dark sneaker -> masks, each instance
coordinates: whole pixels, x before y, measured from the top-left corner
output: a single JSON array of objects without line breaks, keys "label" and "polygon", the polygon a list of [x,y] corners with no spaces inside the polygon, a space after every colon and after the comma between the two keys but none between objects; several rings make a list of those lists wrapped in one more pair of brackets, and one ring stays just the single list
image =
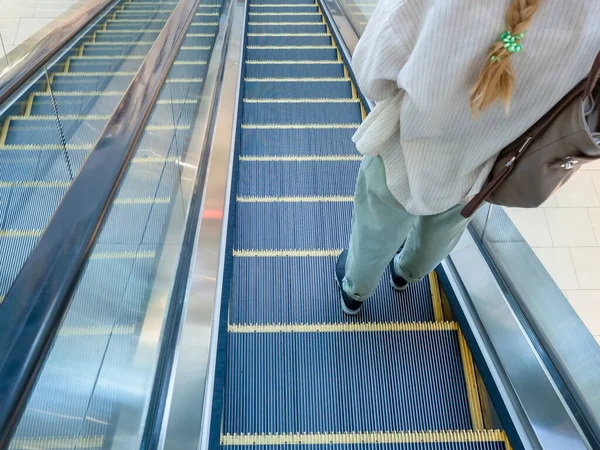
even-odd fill
[{"label": "dark sneaker", "polygon": [[[395,257],[394,257],[388,266],[390,267],[391,279],[390,278],[392,288],[397,291],[403,291],[407,289],[409,284],[405,279],[396,272],[394,263]],[[397,256],[400,252],[395,255]]]},{"label": "dark sneaker", "polygon": [[338,286],[341,292],[341,309],[345,314],[353,316],[359,313],[362,306],[362,302],[353,299],[345,293],[342,287],[343,285],[342,283],[345,276],[345,269],[348,250],[344,250],[339,256],[336,265],[335,275]]}]

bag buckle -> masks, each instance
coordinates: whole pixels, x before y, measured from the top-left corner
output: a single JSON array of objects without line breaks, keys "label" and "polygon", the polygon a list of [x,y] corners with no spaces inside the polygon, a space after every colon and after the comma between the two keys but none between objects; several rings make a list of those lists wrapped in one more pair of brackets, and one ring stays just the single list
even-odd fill
[{"label": "bag buckle", "polygon": [[571,157],[565,157],[567,158],[563,158],[563,163],[559,165],[566,170],[570,170],[574,168],[579,162],[578,160]]},{"label": "bag buckle", "polygon": [[533,138],[533,137],[529,136],[526,140],[515,155],[505,164],[505,167],[509,167],[513,165],[517,158],[527,147],[530,142]]}]

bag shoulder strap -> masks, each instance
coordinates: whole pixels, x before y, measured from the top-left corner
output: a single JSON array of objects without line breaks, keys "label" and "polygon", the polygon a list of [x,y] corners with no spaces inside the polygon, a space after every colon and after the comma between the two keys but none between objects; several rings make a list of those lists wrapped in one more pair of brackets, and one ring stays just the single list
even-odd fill
[{"label": "bag shoulder strap", "polygon": [[600,78],[600,51],[596,57],[593,64],[584,89],[583,94],[584,98],[590,96],[597,83]]}]

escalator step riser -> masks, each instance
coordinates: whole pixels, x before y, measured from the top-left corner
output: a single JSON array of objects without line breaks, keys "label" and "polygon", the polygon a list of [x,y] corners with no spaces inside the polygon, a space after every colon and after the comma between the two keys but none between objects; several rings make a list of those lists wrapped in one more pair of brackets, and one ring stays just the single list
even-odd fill
[{"label": "escalator step riser", "polygon": [[240,161],[239,168],[238,197],[326,197],[335,196],[352,197],[354,193],[355,181],[361,161]]},{"label": "escalator step riser", "polygon": [[300,5],[291,7],[289,6],[256,6],[255,2],[250,3],[249,12],[252,13],[287,13],[291,15],[299,13],[317,13],[319,8],[315,5]]},{"label": "escalator step riser", "polygon": [[233,261],[232,287],[231,298],[229,302],[229,323],[234,324],[287,324],[332,323],[430,322],[435,321],[428,278],[419,283],[411,285],[407,291],[400,293],[393,291],[388,281],[390,276],[388,269],[374,294],[362,308],[360,317],[350,318],[341,312],[339,292],[334,276],[336,257],[236,257]]},{"label": "escalator step riser", "polygon": [[265,77],[264,81],[251,81],[251,79],[245,83],[245,97],[251,99],[268,99],[307,98],[323,99],[324,98],[352,98],[352,91],[350,81],[342,80],[329,80],[325,81],[320,79],[312,82],[310,78],[300,81],[271,81]]},{"label": "escalator step riser", "polygon": [[245,227],[236,227],[235,231],[236,239],[236,248],[240,250],[264,250],[317,249],[330,250],[347,248],[351,229],[352,203],[238,203],[236,214],[238,223],[243,223]]},{"label": "escalator step riser", "polygon": [[285,34],[292,33],[290,34],[305,33],[326,33],[327,31],[326,25],[317,23],[309,25],[293,25],[261,24],[248,23],[248,33],[257,34]]},{"label": "escalator step riser", "polygon": [[[150,31],[152,32],[129,33],[118,33],[120,32],[103,33],[99,32],[96,36],[96,42],[99,43],[122,42],[146,42],[155,41],[160,32],[158,31]],[[186,36],[181,46],[211,46],[214,40],[214,36]]]},{"label": "escalator step riser", "polygon": [[290,14],[285,12],[278,14],[261,13],[251,12],[249,15],[249,24],[277,23],[281,22],[288,23],[323,23],[323,18],[320,14],[314,13],[310,14],[294,13]]},{"label": "escalator step riser", "polygon": [[245,70],[246,77],[251,78],[310,78],[314,77],[319,78],[343,78],[345,74],[342,63],[330,64],[303,64],[299,63],[293,64],[257,64],[251,63],[246,65]]},{"label": "escalator step riser", "polygon": [[325,48],[318,48],[296,49],[289,50],[287,49],[278,49],[262,48],[258,49],[252,48],[247,48],[247,59],[250,60],[262,61],[264,60],[268,61],[270,60],[283,61],[287,60],[294,61],[321,60],[326,61],[336,61],[338,58],[337,50],[334,48],[327,47]]},{"label": "escalator step riser", "polygon": [[361,111],[359,103],[247,103],[244,105],[242,118],[244,124],[339,124],[343,123],[350,124],[357,124],[361,122]]},{"label": "escalator step riser", "polygon": [[[109,21],[107,24],[107,30],[154,30],[159,31],[163,29],[165,23],[155,22],[121,22]],[[188,33],[211,33],[216,34],[218,25],[214,24],[198,23],[192,23],[188,29]]]},{"label": "escalator step riser", "polygon": [[297,129],[244,129],[241,133],[241,156],[282,156],[343,155],[356,156],[356,149],[352,140],[355,130],[351,129],[327,129],[319,130]]},{"label": "escalator step riser", "polygon": [[[56,105],[60,115],[112,115],[121,99],[121,96],[105,96],[93,97],[83,96],[79,98],[72,96],[67,97],[59,96],[56,99]],[[160,110],[155,113],[161,115],[165,123],[174,123],[174,117],[178,118],[191,116],[196,108],[196,103],[176,104],[159,103],[156,107]],[[41,115],[45,116],[54,114],[54,108],[51,100],[46,98],[42,99],[36,98],[32,106],[31,116]],[[156,120],[150,122],[158,123]],[[171,114],[170,118],[167,113]]]},{"label": "escalator step riser", "polygon": [[471,425],[457,331],[329,332],[259,333],[228,333],[227,383],[223,424],[223,433],[245,434],[342,432],[452,430],[469,429]]},{"label": "escalator step riser", "polygon": [[248,45],[251,46],[328,46],[332,44],[332,38],[326,34],[322,34],[317,36],[248,36]]}]

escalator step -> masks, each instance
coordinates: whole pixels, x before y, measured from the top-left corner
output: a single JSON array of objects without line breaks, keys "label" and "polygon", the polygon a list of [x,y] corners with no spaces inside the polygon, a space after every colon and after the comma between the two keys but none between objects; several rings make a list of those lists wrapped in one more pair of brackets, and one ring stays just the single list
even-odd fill
[{"label": "escalator step", "polygon": [[351,323],[356,321],[371,323],[386,321],[399,322],[425,322],[434,321],[434,315],[429,284],[427,279],[418,284],[412,284],[407,291],[400,293],[392,290],[388,281],[390,276],[387,269],[375,293],[362,308],[360,317],[348,318],[340,309],[339,290],[334,278],[336,256],[322,257],[237,257],[233,258],[232,286],[231,297],[229,301],[229,323],[234,324],[295,324],[318,323]]},{"label": "escalator step", "polygon": [[170,9],[174,9],[178,2],[174,1],[166,2],[132,2],[131,3],[125,2],[122,5],[125,10],[140,10],[163,9],[163,10]]},{"label": "escalator step", "polygon": [[361,122],[361,113],[360,104],[356,102],[352,103],[340,103],[336,102],[324,103],[244,103],[242,119],[244,124],[280,124],[284,125],[297,124],[333,124],[337,123],[358,124]]},{"label": "escalator step", "polygon": [[266,5],[264,6],[278,5],[283,3],[288,4],[301,5],[311,6],[315,4],[315,0],[286,0],[282,3],[282,0],[257,0],[250,2],[250,6],[255,6]]},{"label": "escalator step", "polygon": [[246,77],[251,78],[309,78],[313,77],[320,78],[344,78],[344,72],[343,64],[338,61],[325,63],[324,62],[310,63],[288,62],[278,61],[271,64],[266,64],[263,62],[247,61],[246,66]]},{"label": "escalator step", "polygon": [[170,16],[172,11],[162,11],[159,9],[153,11],[147,12],[140,12],[136,11],[128,10],[121,12],[117,12],[114,20],[120,20],[124,19],[131,20],[145,20],[154,19],[167,20]]},{"label": "escalator step", "polygon": [[356,150],[351,138],[356,131],[352,129],[322,129],[318,130],[300,129],[243,129],[241,133],[241,155],[247,157],[255,156],[262,157],[273,157],[283,155],[290,157],[298,156],[327,155],[334,155],[357,156]]},{"label": "escalator step", "polygon": [[316,23],[307,25],[303,24],[288,25],[279,22],[275,23],[266,23],[248,22],[248,33],[254,34],[275,33],[281,34],[283,33],[287,34],[310,33],[312,34],[317,33],[326,33],[327,29],[325,23]]},{"label": "escalator step", "polygon": [[[113,43],[88,43],[84,45],[82,56],[123,56],[146,55],[153,44],[123,43],[119,44]],[[210,46],[201,46],[199,47],[182,47],[178,53],[178,60],[207,60],[210,53]]]},{"label": "escalator step", "polygon": [[327,46],[332,44],[332,38],[328,34],[316,33],[312,35],[308,34],[295,36],[279,35],[265,35],[257,34],[248,36],[248,45],[253,46]]},{"label": "escalator step", "polygon": [[279,22],[292,23],[323,23],[323,17],[319,12],[307,13],[302,13],[296,12],[292,13],[286,12],[273,13],[265,12],[249,12],[249,23],[255,24],[264,23],[275,23]]},{"label": "escalator step", "polygon": [[249,13],[285,13],[291,15],[298,13],[318,13],[318,8],[315,4],[309,5],[295,5],[291,6],[271,5],[258,5],[254,2],[250,2]]},{"label": "escalator step", "polygon": [[279,250],[284,251],[293,249],[298,250],[335,250],[347,248],[351,229],[352,203],[346,202],[326,203],[322,202],[300,203],[238,203],[236,214],[238,223],[243,223],[244,227],[235,227],[236,250]]},{"label": "escalator step", "polygon": [[293,78],[288,81],[281,81],[277,78],[251,78],[247,77],[245,85],[245,97],[250,99],[283,98],[352,98],[352,90],[350,81],[343,78]]},{"label": "escalator step", "polygon": [[[162,30],[164,26],[164,22],[148,22],[144,21],[140,22],[118,21],[108,20],[107,22],[106,30],[118,30],[122,31],[127,30]],[[216,34],[218,25],[218,23],[214,21],[200,23],[198,20],[197,22],[191,24],[187,31],[190,33],[211,33]]]},{"label": "escalator step", "polygon": [[[144,42],[155,41],[160,32],[158,31],[111,32],[106,32],[101,31],[97,32],[95,42],[99,43],[122,42]],[[192,34],[187,34],[182,44],[184,46],[210,46],[214,40],[214,35]]]},{"label": "escalator step", "polygon": [[274,60],[303,61],[312,60],[335,61],[338,59],[337,49],[329,45],[329,46],[312,48],[308,47],[304,48],[289,48],[247,47],[247,58],[250,60],[265,61]]},{"label": "escalator step", "polygon": [[311,197],[338,197],[345,198],[345,201],[351,201],[354,194],[355,181],[361,160],[324,161],[240,161],[239,166],[237,196],[248,200],[266,198],[307,197],[306,202]]},{"label": "escalator step", "polygon": [[471,423],[456,325],[447,323],[426,324],[407,324],[381,329],[378,324],[331,325],[335,331],[320,325],[299,326],[294,332],[267,332],[259,327],[247,326],[248,332],[229,332],[228,339],[226,397],[224,401],[223,434],[288,433],[343,433],[379,431],[469,430]]}]

